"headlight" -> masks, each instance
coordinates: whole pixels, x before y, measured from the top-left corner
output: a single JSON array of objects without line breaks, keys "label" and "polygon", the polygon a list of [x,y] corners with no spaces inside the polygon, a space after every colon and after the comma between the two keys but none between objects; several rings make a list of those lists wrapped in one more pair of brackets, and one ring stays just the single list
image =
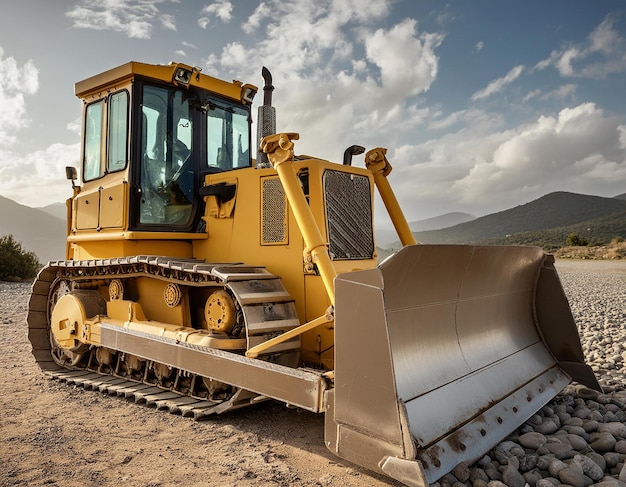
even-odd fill
[{"label": "headlight", "polygon": [[180,67],[175,70],[174,78],[173,78],[175,82],[188,86],[191,80],[192,72],[192,71],[186,69],[181,67]]}]

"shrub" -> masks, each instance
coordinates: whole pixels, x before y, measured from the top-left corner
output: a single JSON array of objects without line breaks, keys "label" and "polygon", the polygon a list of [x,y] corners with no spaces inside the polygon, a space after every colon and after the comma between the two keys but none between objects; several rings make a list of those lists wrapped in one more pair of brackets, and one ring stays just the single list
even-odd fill
[{"label": "shrub", "polygon": [[583,237],[581,237],[576,233],[570,233],[567,238],[565,243],[569,246],[587,246],[589,242]]},{"label": "shrub", "polygon": [[20,242],[16,241],[12,235],[0,237],[0,280],[15,280],[35,277],[41,266],[37,257],[33,252],[24,250]]}]

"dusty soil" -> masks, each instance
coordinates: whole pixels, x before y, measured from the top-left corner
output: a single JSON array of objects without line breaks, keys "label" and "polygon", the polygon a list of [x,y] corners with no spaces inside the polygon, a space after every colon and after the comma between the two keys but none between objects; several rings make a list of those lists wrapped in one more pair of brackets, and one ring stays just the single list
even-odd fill
[{"label": "dusty soil", "polygon": [[[288,409],[282,403],[268,402],[200,422],[158,411],[114,397],[47,379],[35,363],[27,337],[26,314],[30,284],[0,282],[0,369],[2,373],[0,384],[0,487],[19,485],[77,487],[124,485],[135,487],[196,486],[396,486],[400,484],[344,462],[325,449],[323,438],[323,416],[295,409]],[[557,260],[557,270],[567,272],[625,272],[626,261],[585,261]]]},{"label": "dusty soil", "polygon": [[375,486],[400,485],[342,461],[325,449],[323,438],[323,416],[295,409],[288,409],[282,403],[268,402],[200,422],[137,405],[126,400],[47,379],[35,363],[27,337],[26,313],[30,284],[0,282],[0,369],[2,373],[0,384],[0,486],[42,486],[77,487],[125,485],[135,487],[196,486]]}]

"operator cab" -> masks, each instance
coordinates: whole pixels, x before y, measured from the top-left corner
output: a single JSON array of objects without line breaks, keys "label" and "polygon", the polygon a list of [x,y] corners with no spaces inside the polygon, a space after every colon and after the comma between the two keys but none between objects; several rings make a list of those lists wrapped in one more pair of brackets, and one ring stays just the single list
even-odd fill
[{"label": "operator cab", "polygon": [[251,138],[251,122],[250,107],[257,88],[235,81],[229,83],[201,74],[199,69],[179,64],[160,66],[131,62],[76,84],[76,95],[83,100],[82,184],[76,189],[72,231],[95,230],[100,232],[108,228],[164,232],[193,232],[201,230],[199,224],[204,205],[199,192],[205,174],[248,167],[252,165],[250,146]]}]

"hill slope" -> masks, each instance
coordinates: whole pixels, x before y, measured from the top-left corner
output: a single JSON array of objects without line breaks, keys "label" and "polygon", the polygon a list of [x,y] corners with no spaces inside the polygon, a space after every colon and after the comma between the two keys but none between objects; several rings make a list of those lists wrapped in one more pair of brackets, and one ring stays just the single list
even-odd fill
[{"label": "hill slope", "polygon": [[22,248],[35,253],[42,264],[52,260],[64,259],[65,252],[66,225],[64,221],[40,210],[21,205],[7,198],[0,196],[0,236],[13,235],[16,240],[22,243]]},{"label": "hill slope", "polygon": [[475,243],[524,232],[532,232],[561,227],[565,227],[626,211],[626,200],[614,198],[608,198],[564,192],[551,193],[531,202],[511,209],[481,217],[472,221],[441,230],[415,233],[417,240],[424,243]]},{"label": "hill slope", "polygon": [[[451,212],[436,217],[412,222],[408,222],[412,232],[417,232],[441,229],[447,228],[458,224],[467,222],[475,219],[476,217],[467,213],[457,212]],[[376,240],[378,245],[384,246],[392,243],[398,240],[396,229],[376,228]]]}]

